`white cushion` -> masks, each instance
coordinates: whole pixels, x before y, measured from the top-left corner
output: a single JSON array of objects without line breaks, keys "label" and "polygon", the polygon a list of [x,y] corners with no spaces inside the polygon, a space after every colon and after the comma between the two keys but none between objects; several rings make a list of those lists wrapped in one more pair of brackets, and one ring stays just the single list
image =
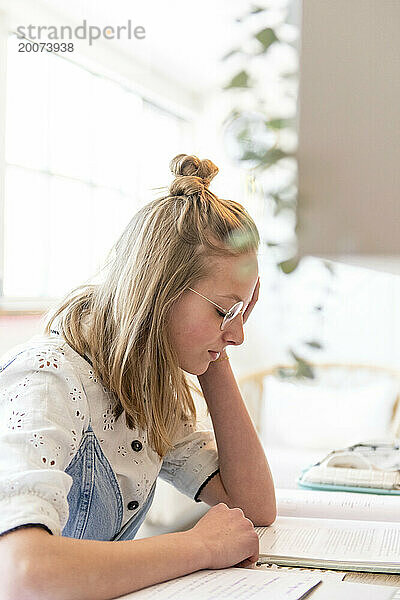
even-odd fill
[{"label": "white cushion", "polygon": [[399,385],[396,377],[372,369],[341,367],[329,368],[315,367],[315,380],[286,380],[271,375],[264,378],[262,420],[261,428],[263,439],[267,445],[283,443],[291,446],[306,448],[338,448],[369,439],[387,438],[390,434],[390,423]]}]

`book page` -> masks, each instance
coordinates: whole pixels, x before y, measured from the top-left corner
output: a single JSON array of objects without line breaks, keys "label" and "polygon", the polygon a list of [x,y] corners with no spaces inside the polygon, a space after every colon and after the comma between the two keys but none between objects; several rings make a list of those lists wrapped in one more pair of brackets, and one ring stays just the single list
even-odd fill
[{"label": "book page", "polygon": [[400,575],[393,574],[375,573],[364,573],[350,572],[345,574],[343,581],[349,582],[362,583],[373,584],[383,586],[387,586],[396,587],[400,589]]},{"label": "book page", "polygon": [[330,583],[323,584],[310,592],[306,598],[309,600],[398,600],[396,593],[396,588],[375,585],[352,583],[346,583],[342,582],[338,584]]},{"label": "book page", "polygon": [[311,575],[317,575],[321,578],[322,582],[329,582],[338,583],[344,580],[346,572],[342,571],[324,569],[300,567],[284,566],[273,564],[263,564],[257,567],[261,570],[272,571],[277,571],[282,574],[286,573],[290,573],[297,572],[307,573]]},{"label": "book page", "polygon": [[332,570],[320,568],[295,567],[291,566],[281,566],[274,564],[263,564],[258,567],[259,569],[277,571],[281,573],[290,572],[297,572],[301,571],[320,576],[323,582],[331,582],[336,583],[340,582],[361,583],[382,586],[387,586],[394,587],[400,590],[400,575],[383,573],[360,572]]},{"label": "book page", "polygon": [[287,517],[278,517],[274,524],[268,527],[256,529],[260,539],[260,555],[273,556],[280,556],[330,560],[355,563],[364,562],[381,564],[390,562],[399,564],[400,570],[400,524],[395,523],[340,520]]},{"label": "book page", "polygon": [[140,590],[120,597],[119,600],[143,600],[147,599],[166,600],[208,600],[266,600],[298,600],[321,582],[320,576],[299,573],[287,574],[268,573],[254,569],[231,568],[219,570],[205,570],[194,573]]},{"label": "book page", "polygon": [[276,489],[278,516],[292,516],[301,517],[379,521],[387,521],[400,522],[400,497],[387,495],[358,493],[292,489]]}]

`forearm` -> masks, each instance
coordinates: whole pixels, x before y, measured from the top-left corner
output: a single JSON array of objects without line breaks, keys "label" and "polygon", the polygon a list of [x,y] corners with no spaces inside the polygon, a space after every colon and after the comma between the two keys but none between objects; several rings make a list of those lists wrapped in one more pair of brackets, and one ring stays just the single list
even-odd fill
[{"label": "forearm", "polygon": [[104,541],[80,540],[63,537],[51,536],[43,531],[43,535],[34,537],[29,552],[30,560],[25,560],[24,594],[18,594],[20,598],[47,600],[107,600],[167,580],[193,572],[207,566],[204,562],[204,551],[197,539],[188,532],[181,532],[137,540],[112,542]]},{"label": "forearm", "polygon": [[218,451],[221,481],[232,505],[241,507],[247,516],[256,524],[270,524],[276,517],[276,506],[273,482],[269,466],[260,441],[244,403],[228,360],[222,360],[211,364],[207,372],[198,377],[212,420],[217,443]]}]

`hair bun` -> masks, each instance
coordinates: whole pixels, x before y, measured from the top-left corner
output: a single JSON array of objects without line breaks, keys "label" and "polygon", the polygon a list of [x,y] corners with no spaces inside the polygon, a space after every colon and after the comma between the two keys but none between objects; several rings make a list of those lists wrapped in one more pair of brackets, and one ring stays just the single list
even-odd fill
[{"label": "hair bun", "polygon": [[211,161],[207,159],[201,160],[195,156],[183,154],[179,154],[172,159],[170,163],[170,170],[177,176],[170,187],[170,191],[171,195],[191,195],[201,193],[210,183],[213,178],[218,172],[218,167]]},{"label": "hair bun", "polygon": [[201,194],[205,188],[203,180],[198,177],[192,176],[177,176],[169,187],[169,191],[171,196],[191,196]]}]

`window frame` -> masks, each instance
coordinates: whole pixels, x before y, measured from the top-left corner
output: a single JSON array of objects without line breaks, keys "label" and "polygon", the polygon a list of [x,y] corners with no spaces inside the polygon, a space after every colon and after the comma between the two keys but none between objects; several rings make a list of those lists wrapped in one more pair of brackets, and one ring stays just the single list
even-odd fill
[{"label": "window frame", "polygon": [[[11,17],[3,12],[0,16],[0,88],[3,92],[0,96],[0,316],[9,315],[44,315],[60,298],[42,297],[16,297],[4,295],[5,257],[5,232],[6,228],[5,217],[5,186],[6,170],[9,165],[21,168],[25,166],[6,162],[6,98],[8,51],[8,41],[10,36],[15,34],[10,25]],[[189,126],[193,136],[193,120],[198,108],[194,101],[192,106],[187,106],[187,98],[184,98],[185,102],[180,105],[150,89],[146,90],[142,85],[138,86],[135,80],[127,81],[116,70],[113,74],[100,63],[95,68],[89,64],[85,55],[76,53],[72,59],[59,55],[60,59],[67,60],[91,74],[121,86],[126,92],[135,94],[141,99],[143,106],[147,105],[183,121]],[[33,169],[33,171],[49,176],[60,176],[56,172],[40,169]],[[82,178],[81,182],[103,190],[107,187]],[[65,177],[69,180],[76,180],[72,177]]]}]

